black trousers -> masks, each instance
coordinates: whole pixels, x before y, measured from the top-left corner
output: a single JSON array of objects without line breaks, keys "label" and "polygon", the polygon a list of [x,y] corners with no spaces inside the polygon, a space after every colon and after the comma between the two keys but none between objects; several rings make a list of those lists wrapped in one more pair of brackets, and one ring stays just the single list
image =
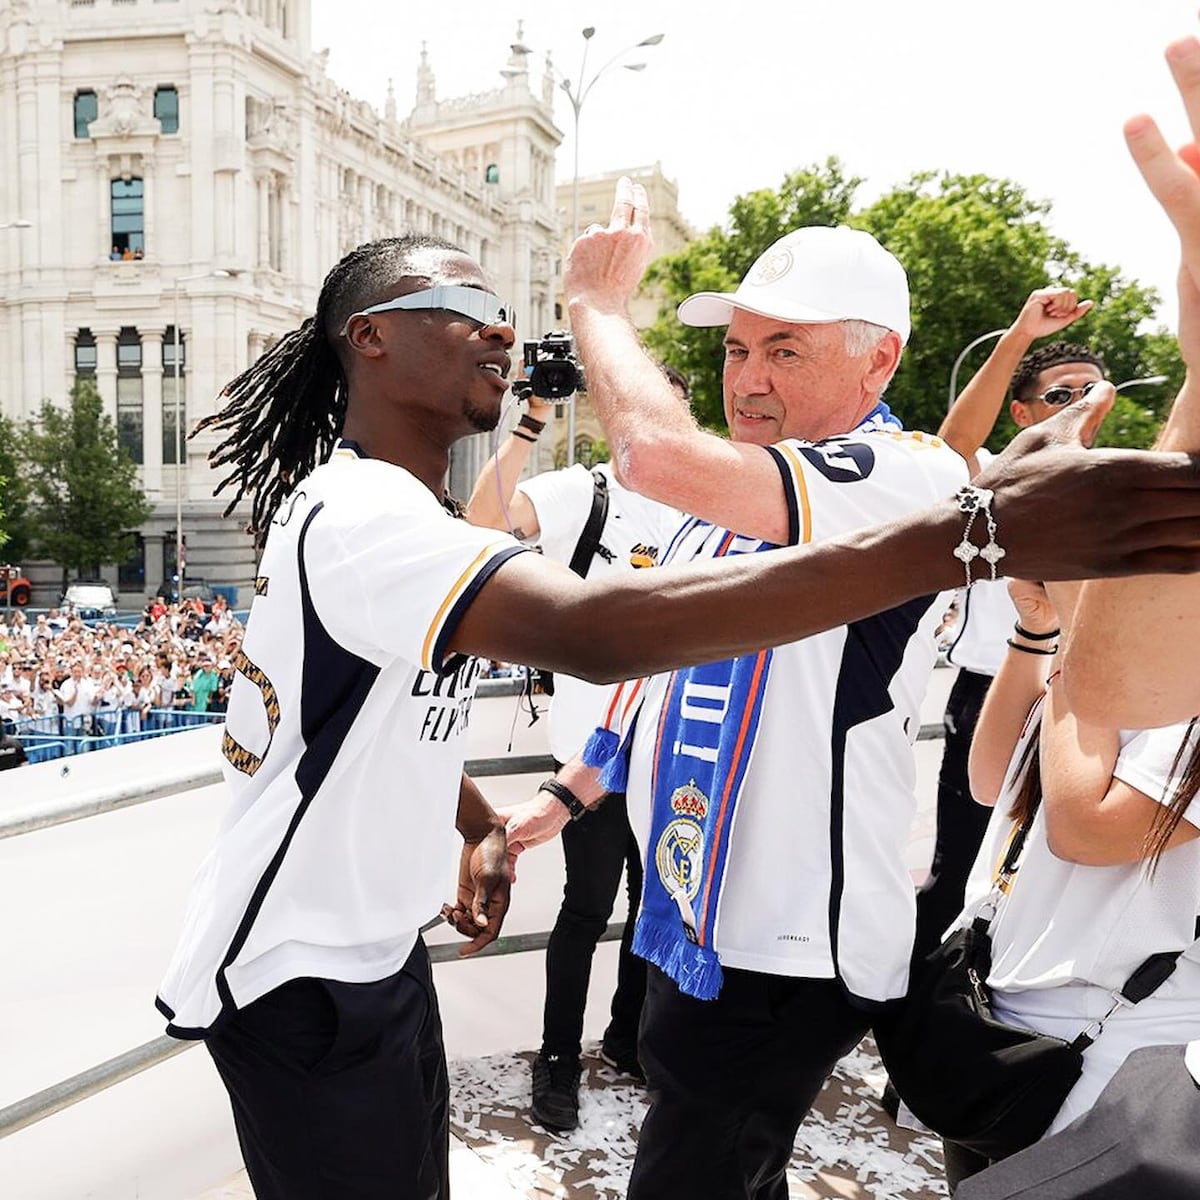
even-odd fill
[{"label": "black trousers", "polygon": [[230,1096],[242,1153],[257,1200],[448,1200],[448,1084],[439,1013],[425,946],[420,940],[400,972],[377,982],[354,984],[308,978],[288,982],[233,1014],[206,1043]]},{"label": "black trousers", "polygon": [[923,958],[940,942],[942,935],[962,909],[967,879],[992,812],[972,799],[968,778],[969,753],[980,711],[993,677],[960,668],[950,693],[944,717],[945,741],[938,782],[936,843],[929,877],[917,896],[916,930],[913,955],[915,961]]},{"label": "black trousers", "polygon": [[702,1002],[680,992],[674,982],[652,965],[647,965],[648,986],[639,1051],[653,1102],[641,1130],[627,1200],[661,1200],[665,1197],[701,1197],[708,1200],[787,1200],[786,1170],[797,1129],[838,1060],[859,1042],[870,1024],[867,1014],[852,1007],[836,981],[793,978],[726,969],[719,997]]},{"label": "black trousers", "polygon": [[565,863],[564,898],[547,946],[543,1042],[544,1053],[575,1057],[579,1055],[592,961],[597,944],[608,923],[623,874],[628,877],[629,915],[620,946],[617,982],[611,1005],[611,1019],[606,1037],[631,1048],[635,1046],[645,990],[645,963],[631,953],[634,921],[640,902],[643,873],[641,855],[629,825],[624,794],[609,794],[600,806],[565,826],[561,834]]}]

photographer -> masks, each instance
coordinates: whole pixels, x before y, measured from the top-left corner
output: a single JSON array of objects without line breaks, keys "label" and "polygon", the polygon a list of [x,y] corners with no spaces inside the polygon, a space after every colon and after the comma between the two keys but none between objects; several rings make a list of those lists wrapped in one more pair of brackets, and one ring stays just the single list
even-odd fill
[{"label": "photographer", "polygon": [[[643,878],[640,852],[629,825],[624,793],[610,793],[601,805],[562,831],[566,876],[562,903],[548,944],[542,1046],[533,1066],[532,1115],[545,1127],[559,1132],[574,1129],[578,1122],[581,1041],[592,959],[610,917],[623,873],[627,877],[629,916],[620,945],[617,982],[600,1054],[615,1068],[639,1080],[645,1079],[637,1058],[637,1032],[645,990],[645,963],[631,953],[632,938]],[[656,564],[681,520],[680,512],[623,488],[606,462],[590,470],[579,464],[516,482],[553,410],[551,402],[530,392],[528,409],[480,473],[465,514],[473,524],[506,530],[522,541],[539,544],[544,555],[590,578]],[[550,713],[550,744],[557,768],[574,757],[603,718],[610,690],[558,673]],[[663,370],[683,405],[688,403],[688,384],[682,374],[664,365]]]}]

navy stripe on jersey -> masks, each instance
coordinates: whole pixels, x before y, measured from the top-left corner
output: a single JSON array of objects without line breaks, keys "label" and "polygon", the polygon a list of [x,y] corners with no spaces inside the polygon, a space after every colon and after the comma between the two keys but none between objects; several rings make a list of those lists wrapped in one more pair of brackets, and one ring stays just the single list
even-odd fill
[{"label": "navy stripe on jersey", "polygon": [[483,565],[455,602],[444,620],[433,647],[431,658],[434,671],[442,675],[452,675],[464,659],[464,655],[455,655],[447,659],[448,645],[462,617],[483,585],[501,565],[517,554],[528,552],[529,548],[519,545],[514,545],[494,554],[488,562]]},{"label": "navy stripe on jersey", "polygon": [[800,537],[800,517],[796,493],[796,483],[792,470],[781,452],[773,446],[767,446],[767,450],[771,455],[782,477],[783,493],[787,505],[788,519],[788,538],[787,545],[797,545]]},{"label": "navy stripe on jersey", "polygon": [[[334,762],[379,673],[380,667],[356,656],[334,641],[321,623],[311,599],[304,553],[307,532],[324,506],[318,502],[307,516],[298,538],[297,551],[303,622],[301,712],[301,732],[306,747],[294,774],[301,796],[282,840],[255,887],[223,961],[217,971],[216,984],[222,1003],[222,1013],[208,1030],[167,1028],[176,1037],[200,1037],[217,1030],[226,1014],[236,1008],[224,973],[241,951],[284,860],[301,821]],[[173,1015],[160,1000],[157,1006],[169,1017]]]},{"label": "navy stripe on jersey", "polygon": [[836,689],[832,717],[830,847],[831,871],[829,899],[829,938],[835,973],[852,1004],[865,1009],[877,1010],[885,1003],[854,995],[842,977],[838,959],[838,942],[842,897],[845,885],[845,765],[847,736],[852,728],[890,712],[894,705],[888,689],[903,662],[909,644],[921,621],[938,597],[934,593],[848,625]]}]

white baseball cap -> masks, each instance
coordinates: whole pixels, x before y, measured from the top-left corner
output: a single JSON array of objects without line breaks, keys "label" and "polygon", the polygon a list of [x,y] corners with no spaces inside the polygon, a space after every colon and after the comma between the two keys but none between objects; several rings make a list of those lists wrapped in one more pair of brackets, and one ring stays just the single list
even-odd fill
[{"label": "white baseball cap", "polygon": [[897,332],[905,344],[911,331],[907,276],[902,264],[869,233],[846,226],[808,226],[785,234],[759,256],[734,293],[700,292],[685,299],[678,308],[678,318],[686,325],[703,327],[728,324],[735,308],[783,321],[798,323],[826,323],[854,319],[869,322]]}]

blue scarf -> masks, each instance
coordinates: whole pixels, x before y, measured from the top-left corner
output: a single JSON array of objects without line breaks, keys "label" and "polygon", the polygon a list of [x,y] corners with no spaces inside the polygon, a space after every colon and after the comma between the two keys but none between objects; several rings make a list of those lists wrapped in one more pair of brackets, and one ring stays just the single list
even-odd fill
[{"label": "blue scarf", "polygon": [[[676,982],[682,992],[700,999],[715,999],[722,984],[722,969],[713,944],[718,908],[736,807],[757,736],[773,653],[770,649],[724,661],[704,664],[674,672],[669,679],[656,734],[652,778],[652,818],[641,906],[635,928],[633,952],[653,963]],[[641,698],[641,681],[616,689],[605,724],[591,736],[582,754],[587,765],[601,767],[600,781],[608,791],[625,791],[632,723],[618,720],[618,709],[627,715]],[[715,557],[773,549],[773,545],[724,532]],[[900,431],[902,426],[882,401],[855,431]],[[679,546],[683,534],[707,523],[692,517],[673,541],[665,563]],[[623,738],[612,726],[624,727]]]}]

